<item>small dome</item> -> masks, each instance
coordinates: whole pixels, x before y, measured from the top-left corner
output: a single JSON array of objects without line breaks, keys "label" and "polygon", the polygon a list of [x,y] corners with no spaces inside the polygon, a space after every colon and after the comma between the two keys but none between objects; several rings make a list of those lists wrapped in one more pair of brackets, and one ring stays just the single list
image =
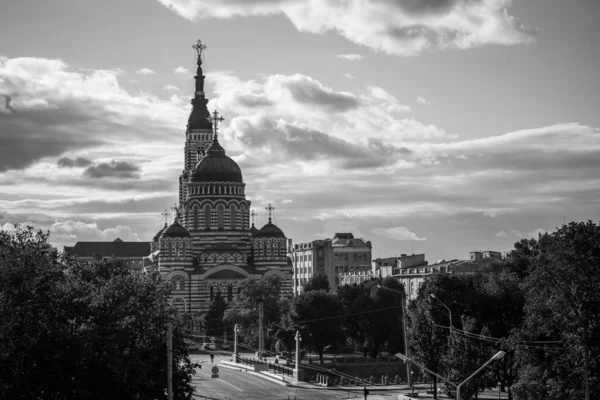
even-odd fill
[{"label": "small dome", "polygon": [[269,222],[259,230],[255,236],[258,237],[268,237],[285,238],[285,235],[282,230],[275,225],[270,222]]},{"label": "small dome", "polygon": [[241,170],[237,163],[225,154],[225,150],[221,146],[216,137],[207,151],[206,156],[199,160],[194,167],[191,174],[191,182],[232,182],[243,183]]},{"label": "small dome", "polygon": [[165,223],[163,227],[156,233],[152,240],[154,241],[152,242],[157,242],[164,230],[167,228],[167,224]]},{"label": "small dome", "polygon": [[162,233],[160,237],[161,238],[175,238],[190,237],[190,235],[188,231],[181,225],[180,225],[178,221],[174,221],[170,226],[165,228]]},{"label": "small dome", "polygon": [[253,223],[250,229],[250,231],[253,237],[257,235],[259,231],[254,225]]}]

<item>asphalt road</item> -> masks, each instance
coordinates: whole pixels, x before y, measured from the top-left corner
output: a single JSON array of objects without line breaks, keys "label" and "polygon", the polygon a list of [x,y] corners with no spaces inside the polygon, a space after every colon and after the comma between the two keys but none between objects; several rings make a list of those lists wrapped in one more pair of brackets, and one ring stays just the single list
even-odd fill
[{"label": "asphalt road", "polygon": [[[267,380],[245,372],[232,370],[225,368],[219,368],[219,378],[211,378],[211,368],[219,362],[222,357],[216,356],[214,365],[210,361],[210,357],[203,355],[191,355],[192,361],[200,363],[202,368],[196,370],[196,375],[191,379],[196,391],[193,399],[228,400],[240,399],[251,400],[268,400],[272,399],[287,400],[298,400],[302,399],[321,400],[364,399],[359,387],[355,392],[347,392],[318,389],[306,389],[287,387]],[[396,400],[397,396],[391,393],[369,395],[368,400],[384,399],[389,400]],[[222,360],[230,359],[227,357]]]}]

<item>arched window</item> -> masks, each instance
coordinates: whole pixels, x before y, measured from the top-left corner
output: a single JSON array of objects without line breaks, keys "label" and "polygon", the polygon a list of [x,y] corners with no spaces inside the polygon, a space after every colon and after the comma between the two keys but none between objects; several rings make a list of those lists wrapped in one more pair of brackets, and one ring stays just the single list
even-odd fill
[{"label": "arched window", "polygon": [[195,204],[192,209],[192,213],[191,217],[192,221],[191,226],[193,226],[193,229],[198,229],[199,227],[198,223],[199,215],[199,209],[197,204]]},{"label": "arched window", "polygon": [[211,228],[211,208],[208,204],[204,206],[204,221],[205,229],[207,229],[207,230]]},{"label": "arched window", "polygon": [[225,229],[224,228],[224,209],[223,205],[218,205],[217,208],[217,226],[219,230]]},{"label": "arched window", "polygon": [[235,205],[232,204],[230,207],[230,219],[231,229],[234,230],[236,229],[237,223],[236,221],[237,217],[236,209]]},{"label": "arched window", "polygon": [[248,226],[246,222],[246,209],[245,205],[242,205],[240,208],[240,228],[243,229],[248,229]]}]

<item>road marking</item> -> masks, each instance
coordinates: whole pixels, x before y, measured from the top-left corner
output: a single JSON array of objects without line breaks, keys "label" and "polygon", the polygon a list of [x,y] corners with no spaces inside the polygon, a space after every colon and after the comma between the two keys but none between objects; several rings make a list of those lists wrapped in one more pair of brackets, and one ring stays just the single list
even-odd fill
[{"label": "road marking", "polygon": [[238,390],[239,391],[243,392],[244,390],[239,388],[236,386],[222,379],[219,379],[219,381],[228,385]]}]

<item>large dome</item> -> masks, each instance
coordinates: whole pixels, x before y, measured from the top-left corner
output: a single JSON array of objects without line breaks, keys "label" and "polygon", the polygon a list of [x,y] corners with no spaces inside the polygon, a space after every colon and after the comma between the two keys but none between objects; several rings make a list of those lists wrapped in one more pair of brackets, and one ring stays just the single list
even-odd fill
[{"label": "large dome", "polygon": [[285,238],[285,235],[281,229],[269,221],[269,223],[268,223],[261,228],[255,235],[255,237],[260,237],[281,238]]},{"label": "large dome", "polygon": [[191,173],[191,182],[232,182],[243,183],[241,170],[237,163],[226,155],[224,150],[215,138],[207,151],[207,155],[197,162]]},{"label": "large dome", "polygon": [[190,237],[189,233],[178,221],[174,221],[170,226],[164,229],[160,237],[163,238],[181,238]]}]

